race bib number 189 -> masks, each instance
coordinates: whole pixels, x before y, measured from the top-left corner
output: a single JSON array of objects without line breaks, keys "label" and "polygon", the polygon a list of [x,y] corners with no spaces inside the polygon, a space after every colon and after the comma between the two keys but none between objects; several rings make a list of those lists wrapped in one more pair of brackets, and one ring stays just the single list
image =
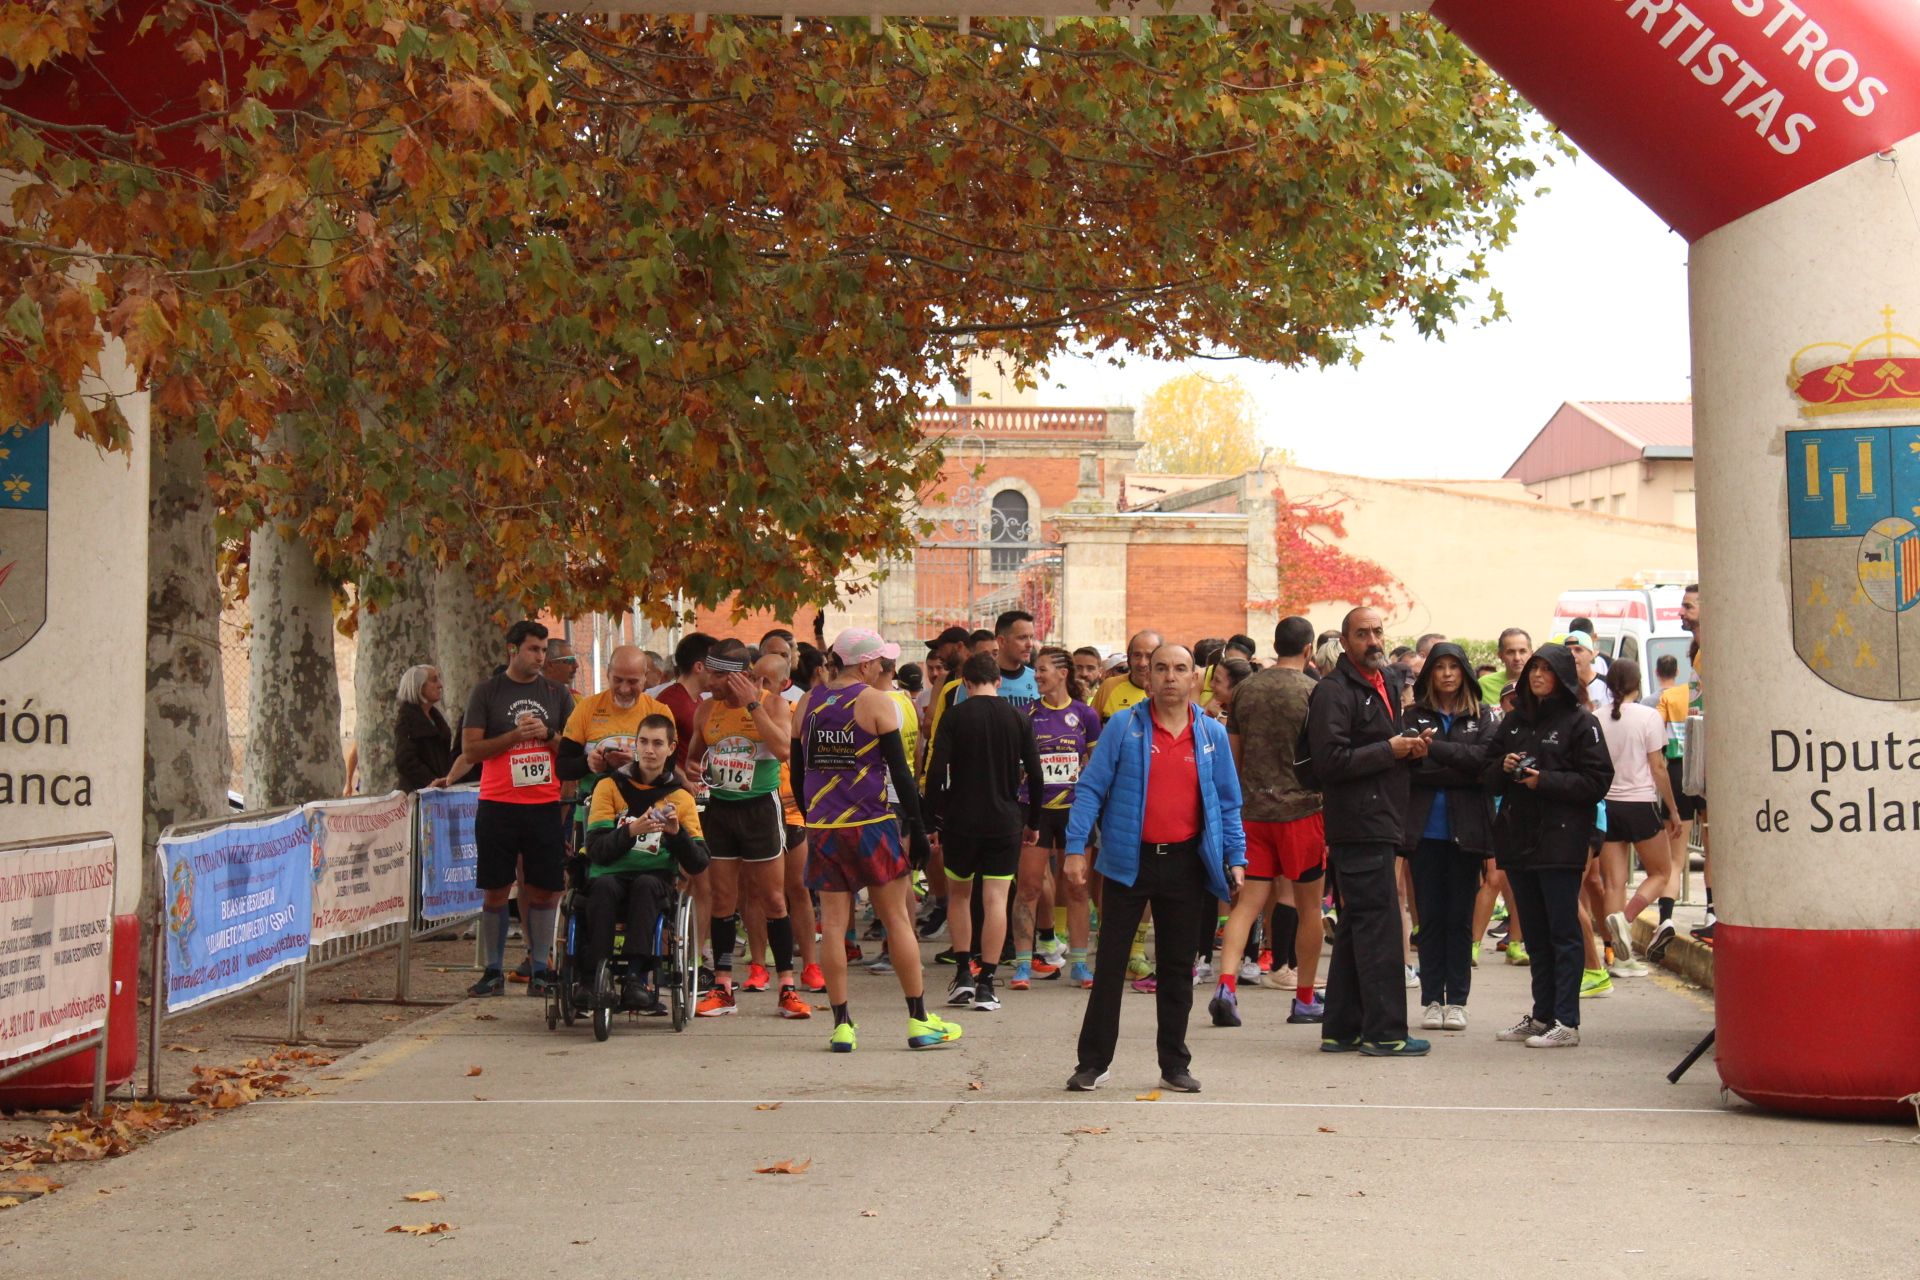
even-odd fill
[{"label": "race bib number 189", "polygon": [[536,750],[515,751],[509,758],[511,783],[516,788],[548,785],[553,781],[552,756],[544,747]]}]

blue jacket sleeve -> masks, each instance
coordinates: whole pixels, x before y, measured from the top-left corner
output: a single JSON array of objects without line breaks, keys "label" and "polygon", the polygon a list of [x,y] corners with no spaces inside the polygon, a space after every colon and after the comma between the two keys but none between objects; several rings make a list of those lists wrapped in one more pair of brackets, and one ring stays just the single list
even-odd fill
[{"label": "blue jacket sleeve", "polygon": [[1215,743],[1213,766],[1215,789],[1220,810],[1221,828],[1226,866],[1245,866],[1245,832],[1241,818],[1243,796],[1226,732],[1216,726],[1213,732]]},{"label": "blue jacket sleeve", "polygon": [[1114,780],[1127,736],[1119,722],[1128,714],[1121,711],[1104,729],[1075,787],[1075,798],[1069,814],[1065,850],[1067,854],[1084,854],[1089,836],[1096,824]]}]

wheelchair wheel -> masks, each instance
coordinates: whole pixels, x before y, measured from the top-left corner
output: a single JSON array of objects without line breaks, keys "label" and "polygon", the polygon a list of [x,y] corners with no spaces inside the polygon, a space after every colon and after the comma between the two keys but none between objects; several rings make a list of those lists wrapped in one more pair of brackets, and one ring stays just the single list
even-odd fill
[{"label": "wheelchair wheel", "polygon": [[611,961],[603,961],[597,970],[593,989],[592,1028],[596,1041],[605,1041],[610,1037],[612,1010],[614,999]]},{"label": "wheelchair wheel", "polygon": [[671,995],[671,1024],[676,1033],[684,1030],[692,1018],[696,995],[699,960],[697,941],[692,915],[693,906],[692,893],[682,894],[675,917],[674,962],[674,979]]}]

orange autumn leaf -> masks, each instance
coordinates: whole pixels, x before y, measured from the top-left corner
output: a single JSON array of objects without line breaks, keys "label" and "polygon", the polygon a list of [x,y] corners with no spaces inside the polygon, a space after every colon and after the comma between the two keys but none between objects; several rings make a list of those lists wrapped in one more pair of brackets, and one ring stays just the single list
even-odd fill
[{"label": "orange autumn leaf", "polygon": [[796,1175],[805,1173],[811,1164],[811,1157],[796,1161],[790,1160],[779,1160],[768,1166],[758,1168],[754,1171],[759,1174]]}]

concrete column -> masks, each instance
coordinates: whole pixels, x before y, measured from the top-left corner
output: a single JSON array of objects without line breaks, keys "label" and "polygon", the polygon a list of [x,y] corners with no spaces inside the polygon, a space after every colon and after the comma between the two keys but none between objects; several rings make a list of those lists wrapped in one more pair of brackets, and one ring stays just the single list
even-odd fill
[{"label": "concrete column", "polygon": [[[1716,938],[1717,1056],[1723,1080],[1740,1095],[1767,1105],[1826,1111],[1892,1111],[1895,1099],[1920,1087],[1920,732],[1920,560],[1908,543],[1920,514],[1920,346],[1887,333],[1920,331],[1920,135],[1696,241],[1690,263],[1706,705],[1708,709],[1713,885],[1721,922]],[[1790,376],[1837,365],[1856,394],[1894,378],[1905,357],[1906,403],[1885,400],[1812,415],[1790,388]],[[1824,397],[1835,383],[1818,376],[1809,389]]]},{"label": "concrete column", "polygon": [[1094,644],[1103,648],[1119,648],[1124,645],[1127,610],[1127,544],[1130,536],[1124,523],[1109,517],[1076,518],[1063,516],[1056,522],[1062,547],[1061,621],[1058,631],[1075,645]]}]

